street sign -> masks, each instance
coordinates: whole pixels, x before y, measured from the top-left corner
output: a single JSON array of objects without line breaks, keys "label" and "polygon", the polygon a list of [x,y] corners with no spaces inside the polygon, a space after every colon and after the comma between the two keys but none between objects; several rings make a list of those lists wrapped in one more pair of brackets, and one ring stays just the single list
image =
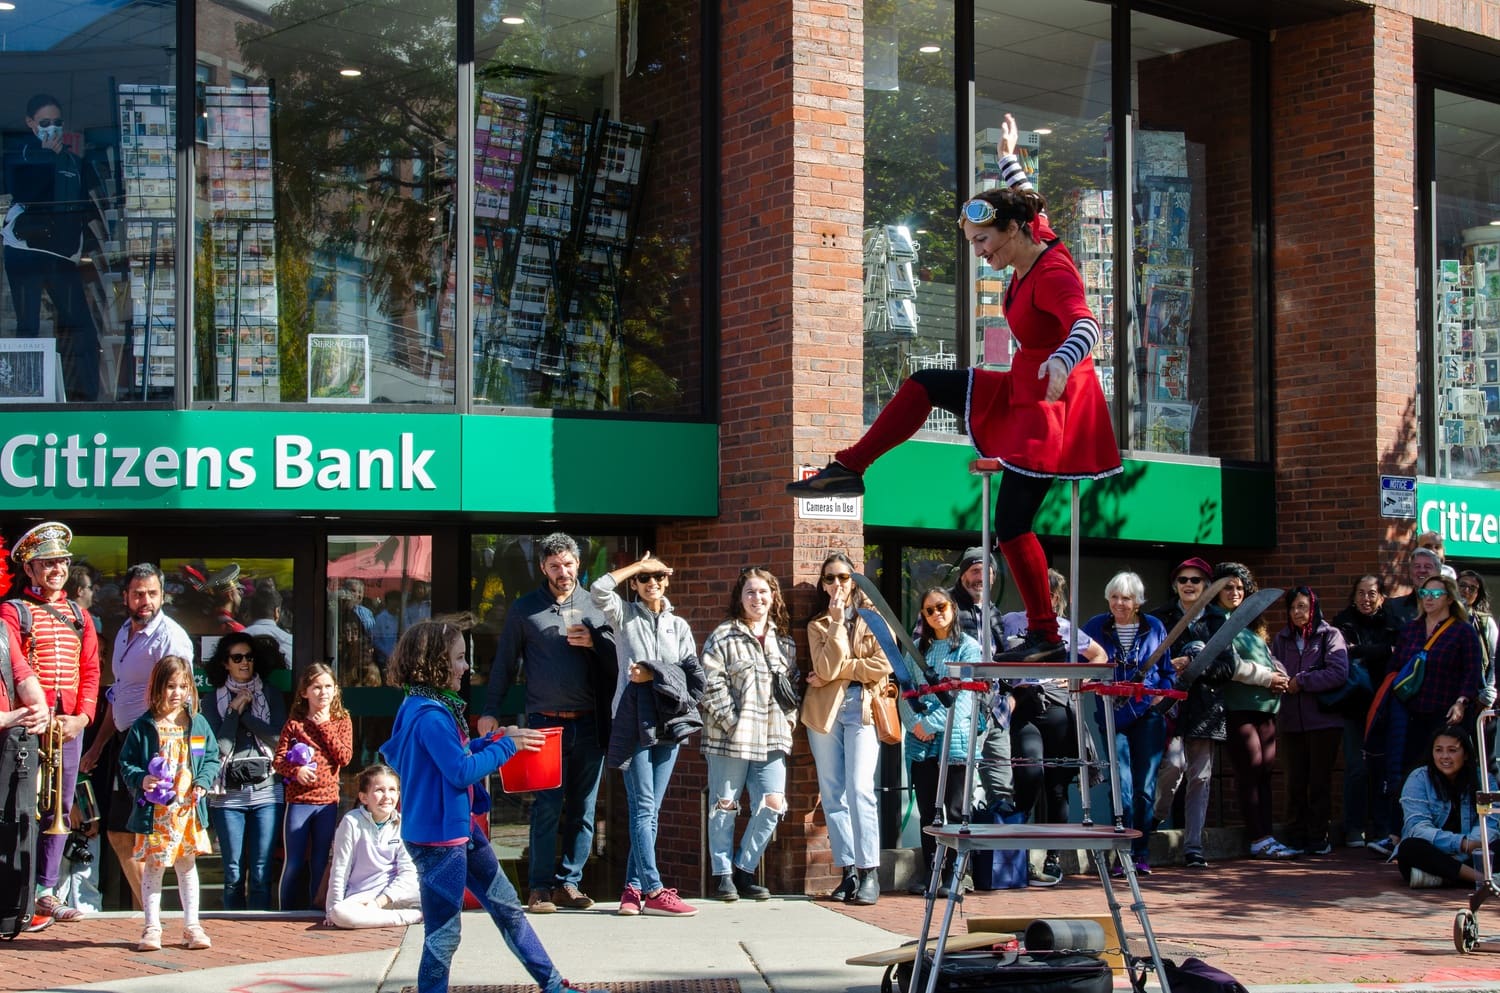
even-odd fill
[{"label": "street sign", "polygon": [[[798,516],[802,519],[861,520],[861,498],[857,496],[837,495],[827,495],[807,498],[798,497]],[[819,471],[818,467],[807,465],[798,466],[797,478],[801,480],[810,478]]]},{"label": "street sign", "polygon": [[1416,519],[1416,478],[1407,476],[1382,475],[1380,482],[1380,515],[1387,518],[1408,519]]}]

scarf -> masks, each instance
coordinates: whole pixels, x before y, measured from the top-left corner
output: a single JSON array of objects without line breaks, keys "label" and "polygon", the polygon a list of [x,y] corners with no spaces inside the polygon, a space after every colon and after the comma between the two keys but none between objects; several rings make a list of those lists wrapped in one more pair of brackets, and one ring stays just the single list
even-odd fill
[{"label": "scarf", "polygon": [[250,710],[254,717],[264,722],[269,722],[270,718],[269,708],[264,692],[264,687],[260,676],[256,675],[247,682],[239,682],[231,678],[227,678],[225,684],[216,691],[216,698],[220,715],[227,714],[231,700],[242,692],[250,692],[252,700]]},{"label": "scarf", "polygon": [[454,718],[463,736],[467,738],[467,725],[465,716],[467,701],[449,689],[425,685],[408,685],[404,687],[407,694],[434,700],[442,704]]}]

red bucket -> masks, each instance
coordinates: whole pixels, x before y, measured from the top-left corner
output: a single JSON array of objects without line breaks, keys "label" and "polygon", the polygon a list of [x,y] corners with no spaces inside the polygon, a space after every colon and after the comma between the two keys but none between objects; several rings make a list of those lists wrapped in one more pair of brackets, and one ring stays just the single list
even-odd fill
[{"label": "red bucket", "polygon": [[536,752],[521,750],[499,768],[499,772],[502,788],[506,793],[517,793],[558,788],[561,784],[561,742],[562,728],[558,727],[537,728],[545,737],[541,748]]}]

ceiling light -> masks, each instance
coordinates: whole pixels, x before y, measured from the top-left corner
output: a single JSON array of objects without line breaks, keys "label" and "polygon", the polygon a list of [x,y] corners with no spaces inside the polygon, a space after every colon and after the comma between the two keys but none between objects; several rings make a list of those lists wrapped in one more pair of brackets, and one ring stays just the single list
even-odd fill
[{"label": "ceiling light", "polygon": [[362,70],[355,68],[346,68],[339,70],[340,75],[347,78],[355,78],[362,75]]},{"label": "ceiling light", "polygon": [[12,11],[16,9],[15,3],[5,2],[5,0],[0,0],[0,11]]},{"label": "ceiling light", "polygon": [[1033,130],[1036,135],[1049,135],[1053,133],[1053,129],[1049,128],[1035,128]]},{"label": "ceiling light", "polygon": [[935,54],[940,52],[941,48],[936,45],[924,45],[919,48],[919,52],[923,54]]},{"label": "ceiling light", "polygon": [[514,15],[502,17],[501,22],[506,25],[517,26],[524,24],[525,20],[523,17]]}]

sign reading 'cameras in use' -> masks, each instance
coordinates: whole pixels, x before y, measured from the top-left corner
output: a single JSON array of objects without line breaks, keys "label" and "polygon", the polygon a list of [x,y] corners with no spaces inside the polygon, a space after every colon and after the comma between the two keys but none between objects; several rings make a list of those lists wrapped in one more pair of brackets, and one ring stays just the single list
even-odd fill
[{"label": "sign reading 'cameras in use'", "polygon": [[[861,520],[861,498],[857,496],[836,495],[808,498],[798,498],[798,516],[802,519]],[[797,476],[798,480],[810,478],[818,472],[818,467],[803,464],[797,468]]]}]

